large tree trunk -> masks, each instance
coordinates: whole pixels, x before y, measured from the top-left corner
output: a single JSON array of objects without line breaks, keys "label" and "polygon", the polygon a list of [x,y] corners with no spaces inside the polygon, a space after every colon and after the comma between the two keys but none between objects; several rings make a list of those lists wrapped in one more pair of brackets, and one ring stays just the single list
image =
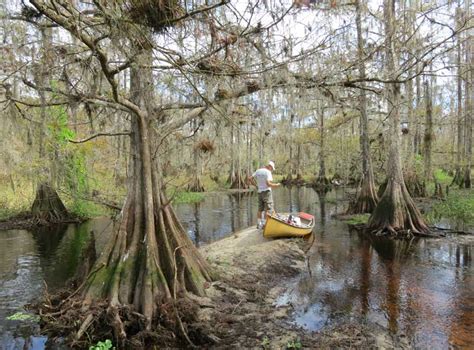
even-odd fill
[{"label": "large tree trunk", "polygon": [[[362,171],[361,186],[354,203],[349,206],[349,213],[371,213],[374,209],[378,201],[378,197],[375,188],[373,171],[371,161],[367,111],[367,99],[365,90],[361,88],[359,97],[360,119],[360,143],[362,154]],[[361,4],[361,0],[356,0],[356,20],[358,44],[359,68],[359,75],[362,80],[366,78],[364,59],[364,43],[362,35]]]},{"label": "large tree trunk", "polygon": [[67,221],[70,217],[69,213],[55,190],[47,183],[42,183],[38,185],[35,198],[31,208],[31,212],[33,219],[39,224],[58,223]]},{"label": "large tree trunk", "polygon": [[324,109],[320,105],[318,108],[320,126],[319,124],[320,138],[320,142],[319,165],[319,172],[315,183],[316,187],[324,187],[324,188],[329,186],[329,181],[326,175],[326,167],[325,162],[326,158],[325,151],[325,137],[324,114]]},{"label": "large tree trunk", "polygon": [[[153,95],[152,74],[144,68],[131,68],[132,101],[140,108],[132,117],[132,132],[129,162],[131,171],[127,195],[119,218],[116,222],[107,244],[95,263],[84,287],[78,295],[82,318],[82,324],[76,335],[77,339],[81,338],[85,331],[95,322],[100,322],[100,314],[105,312],[115,336],[121,344],[132,334],[143,330],[143,326],[150,331],[160,319],[170,318],[173,323],[182,325],[174,301],[191,293],[198,295],[205,295],[205,282],[211,280],[209,266],[196,249],[177,217],[172,207],[166,198],[161,184],[158,164],[154,164],[151,149],[151,118]],[[137,323],[130,319],[130,315],[136,313],[142,315],[143,323]],[[151,55],[144,54],[141,63],[145,66],[150,66]],[[71,306],[66,304],[62,306],[66,311]],[[169,308],[172,304],[175,311]],[[162,306],[168,302],[167,308]]]},{"label": "large tree trunk", "polygon": [[38,147],[39,157],[42,161],[49,162],[49,167],[46,165],[47,173],[40,174],[35,181],[39,180],[34,201],[31,208],[32,219],[39,225],[46,225],[52,223],[58,223],[68,221],[69,215],[62,201],[54,188],[58,179],[57,174],[57,151],[55,150],[46,154],[45,150],[46,138],[46,130],[48,122],[48,112],[46,102],[47,97],[45,89],[49,86],[51,77],[50,74],[51,61],[52,33],[52,28],[41,28],[41,53],[40,60],[35,69],[34,74],[35,83],[39,87],[38,92],[40,100],[40,122],[38,125]]},{"label": "large tree trunk", "polygon": [[[371,230],[378,231],[387,231],[394,234],[401,232],[409,234],[414,233],[418,235],[429,230],[408,192],[404,182],[401,162],[400,147],[400,117],[399,113],[400,107],[400,84],[387,83],[389,109],[390,133],[390,139],[388,165],[388,176],[386,188],[368,222],[368,226]],[[397,58],[392,39],[394,36],[394,0],[384,0],[385,37],[386,59],[386,68],[389,79],[394,79],[397,74]]]},{"label": "large tree trunk", "polygon": [[[415,155],[421,154],[421,128],[418,113],[415,113],[415,117],[414,120],[415,124],[414,147],[414,151]],[[421,80],[420,75],[417,75],[415,79],[416,93],[416,112],[419,112],[421,108]],[[417,71],[419,68],[419,62],[417,65]]]},{"label": "large tree trunk", "polygon": [[236,151],[237,153],[236,166],[234,167],[234,171],[233,176],[230,177],[234,179],[232,180],[230,187],[232,189],[246,189],[250,188],[244,176],[242,176],[242,171],[240,151],[241,147],[241,125],[237,123],[237,147]]},{"label": "large tree trunk", "polygon": [[[202,176],[202,169],[201,160],[200,149],[196,144],[193,149],[193,172],[190,184],[188,185],[187,190],[191,192],[204,192],[205,190],[201,180]],[[193,122],[193,128],[194,130],[199,127],[197,118]],[[198,136],[199,131],[195,132]]]},{"label": "large tree trunk", "polygon": [[84,294],[85,302],[89,303],[95,300],[105,298],[109,300],[111,305],[120,305],[133,304],[136,311],[144,314],[149,322],[157,315],[159,301],[174,297],[179,293],[189,291],[200,295],[204,294],[204,282],[210,279],[206,263],[200,256],[178,220],[172,207],[166,199],[160,184],[159,175],[153,171],[149,140],[149,131],[143,120],[134,119],[133,124],[132,160],[134,172],[132,176],[129,191],[119,220],[107,247],[97,261],[96,266],[103,264],[104,268],[90,278],[90,284]]},{"label": "large tree trunk", "polygon": [[425,189],[426,187],[426,182],[430,181],[433,178],[432,173],[432,156],[433,122],[433,115],[432,102],[429,84],[427,80],[424,82],[425,106],[425,121],[424,144],[424,177]]}]

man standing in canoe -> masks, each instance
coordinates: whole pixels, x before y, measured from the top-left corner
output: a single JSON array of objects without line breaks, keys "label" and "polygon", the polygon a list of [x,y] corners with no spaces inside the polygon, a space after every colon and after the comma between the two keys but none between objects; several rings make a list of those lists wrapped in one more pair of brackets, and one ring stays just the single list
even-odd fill
[{"label": "man standing in canoe", "polygon": [[[269,212],[274,212],[273,203],[272,192],[272,188],[280,186],[280,183],[276,183],[272,182],[273,180],[272,173],[275,169],[275,164],[273,161],[269,161],[267,165],[255,171],[255,173],[248,179],[257,187],[258,193],[258,201],[257,224],[257,228],[263,228],[264,222]],[[265,219],[262,219],[262,212],[265,212]]]}]

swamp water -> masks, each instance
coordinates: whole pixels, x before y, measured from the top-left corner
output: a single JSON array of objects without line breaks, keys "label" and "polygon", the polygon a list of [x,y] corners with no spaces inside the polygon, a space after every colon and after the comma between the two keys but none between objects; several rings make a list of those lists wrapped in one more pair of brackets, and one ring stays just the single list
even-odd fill
[{"label": "swamp water", "polygon": [[[444,349],[449,348],[472,348],[474,341],[474,270],[472,264],[473,240],[469,238],[461,240],[456,237],[439,239],[420,239],[409,242],[389,240],[382,237],[368,237],[348,230],[347,225],[330,217],[345,208],[343,189],[320,195],[310,188],[281,188],[273,193],[277,211],[304,211],[316,215],[315,242],[308,254],[309,271],[289,283],[288,291],[279,298],[278,304],[292,304],[294,311],[292,322],[310,331],[318,331],[350,321],[373,323],[383,328],[398,343],[418,348]],[[78,264],[81,250],[87,242],[91,229],[95,232],[98,246],[105,243],[110,226],[110,219],[100,218],[82,224],[59,227],[53,230],[30,232],[22,230],[0,231],[0,350],[33,349],[38,350],[47,348],[47,337],[36,335],[38,331],[37,321],[23,310],[23,306],[42,294],[46,284],[50,291],[54,291],[73,275]],[[206,244],[254,224],[256,220],[256,195],[219,193],[208,196],[202,203],[178,205],[176,210],[190,236],[197,245]]]}]

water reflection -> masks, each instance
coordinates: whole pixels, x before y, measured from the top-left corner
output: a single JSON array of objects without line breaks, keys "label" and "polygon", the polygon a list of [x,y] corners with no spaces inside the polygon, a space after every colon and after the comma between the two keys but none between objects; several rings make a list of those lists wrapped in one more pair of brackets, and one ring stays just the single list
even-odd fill
[{"label": "water reflection", "polygon": [[[474,276],[472,264],[472,241],[453,239],[398,241],[377,237],[371,237],[348,231],[345,224],[332,219],[333,213],[344,210],[343,189],[329,192],[317,192],[310,188],[280,188],[274,192],[275,209],[280,212],[303,211],[316,216],[315,241],[309,254],[310,271],[295,281],[293,287],[278,301],[282,303],[291,302],[295,309],[295,322],[311,330],[320,330],[326,326],[349,320],[374,322],[384,327],[394,336],[406,336],[414,347],[428,348],[469,347],[472,343],[474,312]],[[19,322],[6,320],[7,316],[21,310],[22,306],[42,294],[44,278],[52,290],[61,286],[77,269],[81,248],[86,245],[90,230],[95,230],[98,252],[107,240],[107,231],[111,229],[111,221],[104,217],[84,224],[33,232],[19,230],[0,232],[0,349],[44,349],[46,338],[30,336],[36,332],[35,325],[23,328]],[[257,199],[254,193],[235,195],[223,193],[206,197],[204,202],[177,206],[177,213],[193,241],[199,245],[219,239],[233,232],[256,224]]]},{"label": "water reflection", "polygon": [[[227,235],[231,232],[235,232],[256,224],[257,204],[257,197],[255,192],[247,192],[245,193],[237,193],[229,194],[227,193],[208,195],[203,202],[192,204],[184,204],[176,206],[178,216],[195,244],[199,245],[211,242]],[[321,218],[318,195],[312,188],[296,187],[290,188],[282,188],[275,190],[273,195],[276,210],[280,212],[293,212],[304,211]],[[329,214],[325,212],[323,203],[322,214],[325,220]],[[337,194],[332,194],[333,198]]]},{"label": "water reflection", "polygon": [[64,285],[65,281],[73,276],[78,265],[82,249],[87,242],[90,223],[79,225],[60,226],[37,230],[30,232],[22,230],[16,230],[0,232],[0,254],[1,258],[0,271],[0,349],[45,349],[47,338],[43,336],[34,336],[39,333],[39,328],[33,321],[23,322],[7,319],[7,317],[19,312],[24,312],[24,305],[33,301],[42,295],[45,281],[50,289],[54,290]]},{"label": "water reflection", "polygon": [[321,228],[323,228],[324,229],[326,221],[326,197],[327,191],[323,189],[318,189],[316,192],[318,195],[320,207],[320,216],[321,220],[320,222]]},{"label": "water reflection", "polygon": [[296,281],[293,289],[281,297],[279,303],[291,302],[295,308],[295,323],[311,330],[319,330],[327,325],[349,320],[359,319],[377,323],[398,339],[404,337],[415,347],[447,348],[451,346],[464,346],[472,341],[474,313],[473,274],[471,255],[472,245],[464,245],[452,240],[419,240],[407,241],[391,240],[381,237],[372,237],[348,231],[343,223],[331,221],[326,224],[325,234],[317,230],[316,241],[309,257],[311,272]]}]

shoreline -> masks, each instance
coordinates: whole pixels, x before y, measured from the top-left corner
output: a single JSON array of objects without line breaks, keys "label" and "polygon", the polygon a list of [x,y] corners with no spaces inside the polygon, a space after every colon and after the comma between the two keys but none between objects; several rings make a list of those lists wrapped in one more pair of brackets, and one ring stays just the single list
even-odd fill
[{"label": "shoreline", "polygon": [[227,349],[256,348],[263,349],[312,348],[381,348],[389,348],[393,346],[393,342],[383,329],[377,325],[357,322],[347,323],[315,332],[301,328],[292,322],[293,305],[277,303],[279,297],[289,290],[295,279],[307,272],[307,258],[305,250],[313,243],[300,238],[286,239],[267,239],[253,226],[212,243],[199,249],[219,275],[219,279],[209,285],[207,298],[196,298],[200,306],[199,319],[204,331],[215,342],[207,348],[218,349]]}]

